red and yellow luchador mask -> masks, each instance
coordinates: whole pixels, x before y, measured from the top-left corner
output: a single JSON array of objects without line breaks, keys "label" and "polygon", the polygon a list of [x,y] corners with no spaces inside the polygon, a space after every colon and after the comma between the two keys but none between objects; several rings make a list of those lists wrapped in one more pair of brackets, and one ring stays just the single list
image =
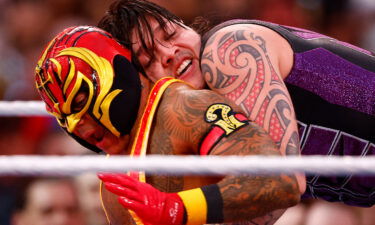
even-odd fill
[{"label": "red and yellow luchador mask", "polygon": [[[35,76],[36,86],[42,98],[46,104],[47,111],[55,117],[60,125],[71,135],[84,114],[88,113],[103,126],[118,137],[129,133],[134,124],[139,106],[141,87],[140,80],[137,72],[131,63],[131,55],[130,51],[119,44],[106,32],[95,27],[83,26],[67,28],[55,37],[47,46],[37,64],[35,72]],[[87,98],[83,105],[77,108],[73,106],[73,101],[77,94],[85,91]],[[78,140],[82,143],[83,140]]]}]

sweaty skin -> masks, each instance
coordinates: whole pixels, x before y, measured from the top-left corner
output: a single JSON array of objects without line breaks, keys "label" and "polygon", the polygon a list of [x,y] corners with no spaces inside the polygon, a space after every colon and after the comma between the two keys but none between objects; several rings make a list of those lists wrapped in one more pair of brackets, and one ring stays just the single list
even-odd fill
[{"label": "sweaty skin", "polygon": [[[211,89],[221,94],[227,98],[233,101],[244,110],[249,119],[253,121],[265,129],[277,146],[282,155],[299,155],[299,139],[295,115],[291,99],[283,80],[289,73],[292,67],[293,53],[291,48],[287,41],[275,32],[269,29],[255,25],[234,25],[221,29],[209,38],[202,54],[201,59],[201,63],[203,78]],[[252,224],[267,224],[275,222],[282,214],[283,210],[279,210],[252,221]],[[306,182],[304,175],[296,174],[301,194],[305,192]],[[284,49],[280,52],[278,49]]]},{"label": "sweaty skin", "polygon": [[[265,129],[277,146],[282,155],[299,155],[299,139],[294,109],[287,89],[283,81],[291,70],[293,59],[293,52],[288,42],[275,32],[267,28],[256,25],[234,25],[220,29],[208,39],[201,57],[201,70],[197,69],[196,65],[199,53],[197,45],[200,41],[200,37],[190,29],[185,29],[177,26],[170,28],[175,30],[175,34],[165,39],[165,34],[160,30],[154,33],[155,39],[159,40],[155,46],[153,59],[149,58],[143,53],[135,35],[133,35],[134,41],[133,50],[137,52],[140,62],[149,78],[154,81],[168,74],[191,83],[195,88],[202,88],[205,83],[214,91],[235,102],[245,113],[249,119]],[[273,222],[283,213],[279,210],[261,218],[251,221],[255,224],[265,224]],[[181,75],[176,72],[183,61],[178,55],[181,51],[192,57],[188,59],[192,62]],[[301,195],[305,191],[306,183],[304,174],[296,174]],[[150,20],[152,26],[157,27],[157,22]],[[184,34],[190,38],[185,38]]]},{"label": "sweaty skin", "polygon": [[[249,176],[201,177],[197,176],[191,177],[153,176],[147,177],[146,181],[161,191],[170,192],[176,192],[218,182],[224,201],[224,215],[225,221],[242,220],[249,220],[256,217],[261,216],[274,209],[285,208],[295,204],[299,201],[299,195],[298,186],[294,177],[285,175],[263,176]],[[198,154],[199,141],[204,133],[209,129],[210,124],[203,121],[205,112],[209,106],[208,102],[231,104],[220,95],[204,90],[196,91],[183,84],[173,84],[165,93],[156,113],[150,138],[150,144],[147,154],[173,154],[177,155]],[[252,123],[240,129],[228,137],[223,139],[214,148],[210,154],[214,155],[280,155],[273,142],[263,129]],[[103,198],[110,220],[114,224],[133,224],[129,220],[129,214],[119,204],[115,204],[117,196],[111,194],[103,190]],[[234,111],[241,112],[241,108],[233,107]]]},{"label": "sweaty skin", "polygon": [[[291,48],[282,44],[287,45],[286,41],[281,38],[276,36],[269,29],[254,25],[234,25],[222,29],[209,39],[202,56],[202,73],[210,88],[222,94],[233,101],[243,109],[248,117],[266,130],[280,149],[282,154],[299,154],[299,149],[298,134],[294,111],[291,100],[285,85],[282,80],[291,68],[291,62],[286,63],[281,61],[293,58]],[[281,57],[275,54],[269,54],[275,51],[275,47],[286,49]],[[279,43],[278,47],[271,43]]]},{"label": "sweaty skin", "polygon": [[[59,124],[79,142],[93,150],[101,150],[110,154],[130,154],[132,143],[137,143],[138,130],[144,122],[142,114],[146,108],[149,95],[160,97],[161,101],[154,104],[155,113],[147,108],[146,115],[151,112],[156,115],[152,123],[146,126],[150,133],[148,145],[144,148],[148,154],[200,155],[200,145],[211,129],[225,131],[226,135],[217,139],[215,145],[204,153],[215,155],[281,155],[274,142],[264,130],[253,122],[246,120],[242,109],[220,95],[210,90],[196,90],[178,80],[167,78],[162,81],[165,92],[151,92],[152,82],[137,72],[132,66],[130,53],[107,34],[93,27],[82,26],[67,28],[49,43],[38,63],[35,72],[35,82],[49,112],[56,117]],[[160,176],[148,177],[147,181],[163,191],[179,191],[214,183],[215,200],[223,204],[208,207],[217,218],[205,218],[204,214],[197,214],[199,221],[226,222],[248,221],[274,210],[287,208],[298,203],[300,198],[299,187],[294,175],[274,174],[268,176],[252,175],[213,177],[166,177]],[[126,208],[121,206],[115,199],[124,192],[115,192],[116,196],[104,193],[103,204],[110,221],[116,224],[126,224],[129,219]],[[176,64],[168,64],[174,61],[170,55],[166,65],[175,66],[182,76],[191,69],[190,58],[184,58]],[[135,207],[127,206],[143,215],[141,211],[166,202],[158,200],[151,205],[144,201]],[[141,219],[167,225],[170,216],[163,216],[161,221],[146,216]],[[197,196],[190,189],[182,199],[185,205],[189,210],[190,196]],[[184,55],[190,48],[186,42],[180,42],[175,49],[176,54],[183,48]],[[152,198],[159,192],[146,191],[141,195]],[[155,190],[153,186],[138,182],[136,186],[147,186],[147,190]],[[169,194],[169,200],[180,198],[175,194]],[[181,213],[177,213],[179,219],[174,221],[180,224],[182,220]],[[60,40],[66,39],[72,42],[68,44]],[[183,212],[179,206],[177,212]],[[203,206],[205,199],[200,199]],[[101,116],[99,109],[103,112]]]},{"label": "sweaty skin", "polygon": [[[242,24],[229,26],[219,30],[206,42],[200,61],[202,70],[198,67],[199,61],[200,36],[189,28],[170,23],[168,24],[168,33],[163,32],[155,20],[150,19],[150,24],[154,31],[155,42],[152,57],[147,54],[140,44],[137,32],[133,32],[133,49],[148,77],[154,82],[167,75],[186,81],[196,88],[203,88],[205,82],[213,90],[229,99],[242,108],[249,119],[253,121],[266,130],[279,148],[282,155],[299,155],[299,139],[294,109],[287,89],[283,81],[288,75],[291,69],[293,61],[293,52],[287,41],[274,31],[259,25]],[[298,176],[301,193],[306,189],[305,180],[303,175]]]},{"label": "sweaty skin", "polygon": [[199,62],[200,36],[190,28],[180,24],[180,26],[176,24],[168,23],[167,29],[167,33],[163,31],[155,20],[150,19],[150,26],[152,27],[154,38],[154,46],[152,47],[151,40],[145,40],[151,50],[152,48],[153,56],[149,54],[142,46],[138,32],[132,32],[132,47],[135,54],[146,73],[148,78],[154,82],[166,76],[171,76],[187,82],[196,88],[201,89],[205,87],[205,82],[200,75],[201,74]]}]

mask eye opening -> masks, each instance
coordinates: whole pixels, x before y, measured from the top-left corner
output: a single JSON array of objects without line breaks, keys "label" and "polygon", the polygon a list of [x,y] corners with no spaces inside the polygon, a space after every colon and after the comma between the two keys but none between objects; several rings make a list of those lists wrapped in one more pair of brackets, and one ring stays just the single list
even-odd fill
[{"label": "mask eye opening", "polygon": [[87,83],[86,82],[82,82],[82,84],[74,98],[71,105],[71,113],[76,113],[81,111],[86,105],[88,100],[89,94],[89,87]]}]

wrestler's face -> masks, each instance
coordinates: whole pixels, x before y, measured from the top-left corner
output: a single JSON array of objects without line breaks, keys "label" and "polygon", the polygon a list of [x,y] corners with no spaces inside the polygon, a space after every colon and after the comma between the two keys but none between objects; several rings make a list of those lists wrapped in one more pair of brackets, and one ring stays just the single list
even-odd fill
[{"label": "wrestler's face", "polygon": [[[150,19],[150,24],[154,37],[154,44],[153,48],[150,40],[145,40],[149,50],[152,50],[153,56],[148,54],[146,50],[142,47],[138,32],[132,32],[132,36],[133,50],[140,63],[149,79],[150,79],[154,82],[165,76],[171,76],[185,81],[199,89],[203,88],[205,85],[199,65],[199,53],[201,42],[200,36],[190,28],[185,26],[180,26],[173,23],[167,23],[166,31],[164,31],[156,20]],[[147,37],[147,33],[143,35]]]},{"label": "wrestler's face", "polygon": [[64,181],[37,181],[32,184],[27,192],[27,201],[24,209],[15,215],[15,224],[42,225],[83,225],[84,223],[80,209],[78,206],[79,204],[76,192],[73,185]]},{"label": "wrestler's face", "polygon": [[[125,135],[118,137],[116,136],[98,122],[91,117],[88,113],[85,113],[74,129],[73,134],[104,151],[109,154],[125,154],[129,143],[129,135]],[[88,93],[84,92],[79,92],[73,101],[74,107],[77,107],[72,110],[77,110],[85,105],[88,97]]]}]

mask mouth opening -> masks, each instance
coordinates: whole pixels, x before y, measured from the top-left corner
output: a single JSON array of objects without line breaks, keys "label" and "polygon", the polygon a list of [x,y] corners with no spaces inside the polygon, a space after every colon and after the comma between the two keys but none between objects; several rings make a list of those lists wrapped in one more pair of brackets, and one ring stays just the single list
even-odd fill
[{"label": "mask mouth opening", "polygon": [[66,132],[80,144],[86,148],[96,153],[103,155],[107,154],[106,153],[97,147],[93,145],[90,144],[84,140],[73,134],[68,132],[64,129]]}]

